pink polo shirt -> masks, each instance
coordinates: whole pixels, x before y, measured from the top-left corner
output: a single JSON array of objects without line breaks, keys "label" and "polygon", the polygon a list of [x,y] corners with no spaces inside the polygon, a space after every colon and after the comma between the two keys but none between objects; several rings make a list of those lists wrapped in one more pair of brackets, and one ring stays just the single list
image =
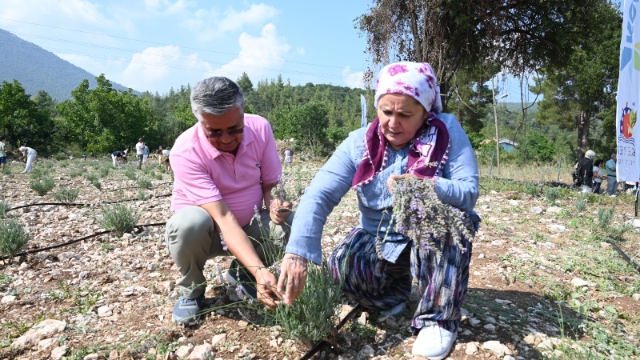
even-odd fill
[{"label": "pink polo shirt", "polygon": [[223,199],[241,226],[248,225],[254,213],[254,206],[262,207],[263,199],[262,183],[271,184],[278,182],[282,172],[282,168],[276,147],[272,130],[267,120],[257,115],[245,114],[243,138],[236,156],[228,153],[219,151],[210,144],[199,122],[180,135],[171,150],[171,166],[174,172],[174,187],[172,197],[172,211],[176,212],[186,206],[197,206]]}]

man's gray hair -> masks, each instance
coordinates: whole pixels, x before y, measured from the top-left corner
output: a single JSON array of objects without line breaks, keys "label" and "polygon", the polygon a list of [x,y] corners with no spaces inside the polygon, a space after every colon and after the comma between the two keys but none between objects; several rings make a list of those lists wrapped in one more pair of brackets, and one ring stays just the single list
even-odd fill
[{"label": "man's gray hair", "polygon": [[617,153],[613,153],[611,156],[612,159],[614,157],[617,156]]},{"label": "man's gray hair", "polygon": [[235,82],[225,77],[212,77],[199,81],[193,88],[190,97],[191,107],[193,112],[205,113],[217,116],[221,116],[232,108],[237,107],[243,112],[244,110],[245,102],[242,90]]}]

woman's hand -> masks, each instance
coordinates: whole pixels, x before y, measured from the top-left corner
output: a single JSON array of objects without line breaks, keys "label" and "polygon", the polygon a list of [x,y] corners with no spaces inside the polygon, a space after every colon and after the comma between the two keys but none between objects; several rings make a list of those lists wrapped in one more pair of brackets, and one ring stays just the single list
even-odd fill
[{"label": "woman's hand", "polygon": [[[285,304],[290,305],[298,298],[303,291],[308,273],[308,261],[303,257],[296,254],[288,253],[284,257],[281,266],[281,271],[277,287],[277,291],[284,294],[284,300]],[[286,281],[286,292],[285,289],[285,279]]]},{"label": "woman's hand", "polygon": [[276,290],[277,281],[274,275],[265,268],[260,266],[255,274],[256,282],[257,298],[259,302],[263,304],[267,307],[271,309],[275,308],[280,301],[276,301],[279,299],[282,299],[282,295]]},{"label": "woman's hand", "polygon": [[398,180],[410,178],[417,178],[417,176],[413,174],[404,174],[402,175],[392,175],[388,178],[387,183],[387,185],[389,193],[393,193],[392,189],[393,187],[393,182]]},{"label": "woman's hand", "polygon": [[281,225],[288,219],[292,212],[291,209],[292,203],[288,201],[282,201],[278,199],[274,199],[270,205],[270,217],[273,223],[277,225]]}]

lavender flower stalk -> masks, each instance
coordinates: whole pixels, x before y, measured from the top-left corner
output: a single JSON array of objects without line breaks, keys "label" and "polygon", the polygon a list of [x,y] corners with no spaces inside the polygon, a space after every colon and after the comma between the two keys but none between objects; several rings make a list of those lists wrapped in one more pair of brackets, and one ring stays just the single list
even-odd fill
[{"label": "lavender flower stalk", "polygon": [[[463,252],[467,251],[467,246],[462,244],[463,238],[471,242],[475,235],[473,225],[468,216],[460,210],[450,205],[441,203],[435,192],[435,182],[429,179],[405,178],[394,182],[393,187],[394,200],[393,205],[393,220],[396,224],[389,224],[389,228],[395,225],[396,231],[404,234],[415,241],[423,249],[427,251],[434,250],[437,254],[441,254],[444,243],[450,240],[456,243]],[[378,242],[382,241],[378,237]],[[377,247],[381,247],[380,242]]]}]

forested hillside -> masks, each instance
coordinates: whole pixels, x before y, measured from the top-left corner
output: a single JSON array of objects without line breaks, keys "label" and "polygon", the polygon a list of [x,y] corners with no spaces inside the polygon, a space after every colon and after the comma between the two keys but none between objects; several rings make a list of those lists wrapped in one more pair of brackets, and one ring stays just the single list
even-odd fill
[{"label": "forested hillside", "polygon": [[[95,88],[97,84],[94,75],[60,58],[56,55],[18,37],[7,31],[0,29],[0,81],[12,82],[14,79],[20,82],[28,94],[34,94],[43,89],[59,102],[71,98],[71,91],[84,79],[88,79],[91,88]],[[114,82],[113,89],[126,90],[127,88]]]}]

